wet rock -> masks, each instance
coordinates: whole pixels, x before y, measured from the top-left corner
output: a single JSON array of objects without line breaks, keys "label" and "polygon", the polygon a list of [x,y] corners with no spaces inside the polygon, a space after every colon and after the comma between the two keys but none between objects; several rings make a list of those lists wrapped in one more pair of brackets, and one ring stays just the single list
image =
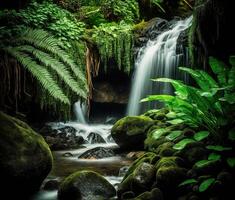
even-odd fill
[{"label": "wet rock", "polygon": [[63,154],[63,157],[73,157],[74,156],[71,152],[67,152]]},{"label": "wet rock", "polygon": [[54,180],[50,180],[46,182],[43,188],[45,190],[57,190],[59,186],[59,181],[55,179]]},{"label": "wet rock", "polygon": [[126,117],[121,119],[116,123],[114,125],[111,130],[111,134],[116,143],[123,149],[142,149],[144,145],[144,142],[143,142],[146,137],[148,130],[154,123],[154,122],[151,118],[144,116],[134,116],[132,117]]},{"label": "wet rock", "polygon": [[[1,190],[3,197],[6,193],[8,199],[17,199],[22,196],[26,196],[31,194],[38,190],[42,182],[46,177],[50,171],[52,167],[52,155],[48,145],[45,141],[42,136],[33,131],[27,124],[17,119],[0,112],[0,158],[1,180]],[[11,194],[17,196],[17,198],[11,198]],[[26,197],[22,197],[22,199],[26,199]]]},{"label": "wet rock", "polygon": [[67,126],[62,128],[57,129],[53,129],[49,126],[45,126],[44,128],[40,130],[40,134],[42,134],[49,145],[51,150],[59,150],[74,149],[79,148],[80,145],[85,143],[85,142],[82,136],[80,136],[76,135],[77,131],[75,128]]},{"label": "wet rock", "polygon": [[129,166],[122,166],[124,167],[120,168],[118,176],[125,176],[129,169]]},{"label": "wet rock", "polygon": [[172,157],[164,157],[159,160],[156,164],[155,167],[157,170],[162,167],[179,167],[177,166],[181,167],[184,166],[184,162],[182,158],[174,156],[170,156]]},{"label": "wet rock", "polygon": [[142,192],[146,191],[152,184],[155,178],[155,175],[156,171],[153,165],[144,162],[139,165],[136,168],[131,175],[130,175],[121,183],[120,184],[118,188],[118,192],[119,196],[123,193],[131,190],[132,191],[136,194],[138,195],[139,194]]},{"label": "wet rock", "polygon": [[113,150],[111,149],[110,149],[103,147],[97,147],[92,149],[91,149],[85,152],[78,157],[78,158],[91,159],[99,159],[108,157],[112,157],[116,155],[115,154]]},{"label": "wet rock", "polygon": [[91,132],[88,136],[87,138],[88,140],[91,144],[100,143],[106,143],[104,139],[101,137],[103,136],[101,136],[97,133]]},{"label": "wet rock", "polygon": [[60,186],[58,192],[58,199],[61,200],[89,200],[108,199],[115,196],[116,194],[115,188],[103,177],[99,174],[95,172],[91,171],[79,171],[72,174],[66,178],[65,179]]},{"label": "wet rock", "polygon": [[121,198],[122,200],[131,199],[135,197],[135,193],[131,191],[127,191],[129,192],[124,192],[121,196]]}]

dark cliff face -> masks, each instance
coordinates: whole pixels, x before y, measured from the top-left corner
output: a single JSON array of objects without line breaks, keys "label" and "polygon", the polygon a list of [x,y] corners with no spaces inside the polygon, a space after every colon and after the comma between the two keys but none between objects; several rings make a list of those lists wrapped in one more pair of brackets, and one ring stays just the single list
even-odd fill
[{"label": "dark cliff face", "polygon": [[227,0],[207,0],[203,1],[201,0],[197,0],[194,12],[194,19],[191,31],[191,45],[192,55],[194,59],[194,66],[207,69],[208,61],[208,56],[213,56],[221,59],[225,61],[228,59],[229,55],[235,54],[235,29],[233,28],[234,22],[233,22],[235,14],[235,1]]}]

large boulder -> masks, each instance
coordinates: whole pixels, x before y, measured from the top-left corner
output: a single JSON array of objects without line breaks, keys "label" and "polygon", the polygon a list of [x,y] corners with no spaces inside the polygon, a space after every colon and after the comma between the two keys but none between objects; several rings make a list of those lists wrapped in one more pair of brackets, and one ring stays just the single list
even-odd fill
[{"label": "large boulder", "polygon": [[123,118],[116,122],[112,128],[111,130],[111,134],[116,143],[122,148],[125,149],[142,149],[144,145],[144,141],[146,137],[149,128],[154,124],[154,120],[148,117],[144,116],[130,116]]},{"label": "large boulder", "polygon": [[33,131],[27,124],[17,119],[0,112],[0,156],[1,186],[1,192],[6,193],[10,200],[9,195],[15,195],[16,197],[29,195],[39,189],[43,180],[44,180],[50,171],[52,167],[52,155],[48,145],[44,140],[42,136]]},{"label": "large boulder", "polygon": [[58,193],[58,199],[61,200],[89,200],[106,199],[110,198],[116,195],[116,191],[114,187],[103,177],[97,173],[92,171],[79,171],[72,174],[66,178],[65,179],[60,186]]}]

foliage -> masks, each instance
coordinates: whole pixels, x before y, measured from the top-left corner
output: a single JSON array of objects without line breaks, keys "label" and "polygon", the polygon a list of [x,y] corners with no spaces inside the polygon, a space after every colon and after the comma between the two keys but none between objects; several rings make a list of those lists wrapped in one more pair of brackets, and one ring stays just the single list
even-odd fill
[{"label": "foliage", "polygon": [[157,6],[164,14],[166,12],[162,5],[164,1],[165,0],[150,0],[150,3]]},{"label": "foliage", "polygon": [[213,178],[210,178],[205,180],[200,184],[199,188],[199,192],[203,192],[207,190],[215,181],[217,179]]},{"label": "foliage", "polygon": [[92,38],[95,42],[99,50],[99,55],[100,53],[101,60],[104,66],[104,71],[107,71],[107,69],[110,60],[116,61],[119,70],[123,70],[124,72],[129,73],[131,69],[133,60],[132,47],[133,49],[133,43],[132,26],[124,23],[117,24],[115,23],[110,23],[108,24],[104,24],[98,27],[95,27],[92,36]]},{"label": "foliage", "polygon": [[234,117],[235,101],[235,83],[234,79],[235,75],[235,66],[234,57],[231,57],[230,60],[231,67],[227,66],[220,61],[214,58],[210,58],[210,64],[213,71],[217,76],[217,80],[205,72],[201,70],[194,70],[187,68],[179,68],[183,71],[190,74],[200,88],[195,87],[186,85],[180,81],[166,78],[155,79],[154,81],[171,83],[175,89],[176,96],[166,95],[152,95],[142,100],[142,101],[154,101],[156,100],[165,102],[165,103],[170,109],[176,113],[177,117],[192,126],[201,127],[205,128],[215,136],[220,136],[219,131],[224,132],[223,127],[227,127],[228,124],[232,124],[234,121]]},{"label": "foliage", "polygon": [[[16,26],[22,25],[33,28],[38,29],[43,29],[47,31],[64,43],[67,47],[71,47],[70,41],[73,40],[79,41],[82,38],[85,31],[85,24],[82,22],[78,22],[74,16],[69,12],[67,10],[63,9],[49,1],[43,1],[41,4],[34,1],[29,4],[26,8],[17,12],[14,10],[9,10],[5,11],[5,18],[9,18],[6,16],[10,16],[9,22],[12,26]],[[9,27],[9,24],[6,25]],[[4,15],[1,16],[4,17]]]},{"label": "foliage", "polygon": [[[76,65],[74,61],[66,51],[62,47],[62,43],[46,32],[46,31],[34,29],[27,29],[26,31],[17,35],[14,40],[12,37],[10,41],[5,41],[5,43],[1,45],[1,51],[9,55],[1,62],[7,62],[6,59],[9,60],[9,56],[13,58],[27,71],[31,74],[38,83],[39,89],[42,93],[39,96],[42,106],[47,106],[51,103],[55,106],[55,102],[68,107],[70,103],[71,96],[69,95],[80,97],[85,99],[87,96],[87,87],[85,73]],[[9,69],[8,70],[8,66],[3,73],[7,74]],[[50,101],[51,98],[54,101]]]},{"label": "foliage", "polygon": [[101,7],[107,19],[117,21],[115,20],[119,21],[123,20],[126,22],[133,22],[138,20],[139,18],[139,9],[138,2],[135,0],[104,0],[104,2]]}]

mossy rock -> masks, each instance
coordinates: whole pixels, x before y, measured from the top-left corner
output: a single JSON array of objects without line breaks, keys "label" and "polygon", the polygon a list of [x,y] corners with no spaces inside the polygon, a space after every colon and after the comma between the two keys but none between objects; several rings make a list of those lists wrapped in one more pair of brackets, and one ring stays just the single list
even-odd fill
[{"label": "mossy rock", "polygon": [[151,151],[155,151],[158,147],[166,142],[168,142],[168,141],[165,136],[163,136],[158,139],[156,139],[150,135],[150,136],[147,137],[144,142],[145,149]]},{"label": "mossy rock", "polygon": [[116,143],[123,149],[143,149],[144,143],[148,130],[154,123],[154,122],[151,118],[144,116],[129,116],[124,118],[123,118],[116,122],[112,128],[111,133],[112,136]]},{"label": "mossy rock", "polygon": [[165,193],[177,190],[178,185],[183,181],[184,181],[187,176],[187,170],[183,168],[174,166],[162,166],[157,170],[156,177],[157,184],[161,190]]},{"label": "mossy rock", "polygon": [[66,178],[65,179],[60,186],[58,193],[58,199],[61,200],[88,200],[86,199],[93,200],[104,199],[108,199],[115,196],[116,195],[116,191],[115,189],[104,177],[97,173],[92,171],[88,171],[82,170],[84,171],[79,171],[72,174]]},{"label": "mossy rock", "polygon": [[148,163],[144,162],[139,165],[136,168],[126,179],[119,184],[118,189],[118,196],[122,196],[122,194],[127,193],[125,192],[131,191],[135,193],[137,195],[141,193],[146,191],[152,185],[155,180],[155,177],[156,171],[153,165],[152,165]]},{"label": "mossy rock", "polygon": [[163,157],[168,157],[173,155],[176,151],[177,150],[175,150],[171,147],[175,144],[171,142],[166,142],[162,144],[158,146],[158,147],[155,152],[157,152],[155,153]]},{"label": "mossy rock", "polygon": [[170,156],[172,157],[164,157],[159,160],[155,165],[156,170],[158,170],[163,167],[175,167],[184,166],[184,162],[183,159],[179,158],[181,157],[174,156]]},{"label": "mossy rock", "polygon": [[149,191],[147,191],[134,198],[128,200],[163,200],[163,195],[160,189],[156,188],[152,189],[149,193]]},{"label": "mossy rock", "polygon": [[52,167],[52,155],[48,145],[44,140],[42,136],[33,131],[27,124],[17,119],[0,112],[0,160],[1,182],[2,182],[1,191],[6,193],[8,197],[13,194],[19,198],[19,196],[23,196],[30,195],[40,188],[42,182],[46,177],[50,171]]}]

